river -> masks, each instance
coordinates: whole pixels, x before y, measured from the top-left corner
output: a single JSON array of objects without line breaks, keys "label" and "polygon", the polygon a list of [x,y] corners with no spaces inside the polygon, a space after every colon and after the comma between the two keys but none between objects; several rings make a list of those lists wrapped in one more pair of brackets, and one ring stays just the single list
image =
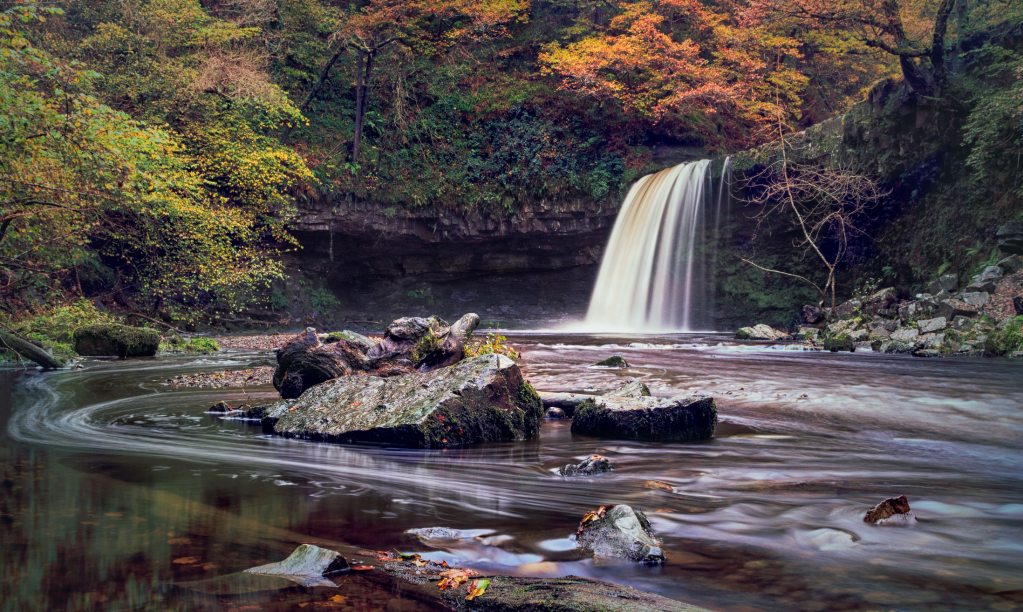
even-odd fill
[{"label": "river", "polygon": [[[522,333],[508,338],[521,352],[525,376],[540,390],[610,389],[631,378],[643,380],[656,395],[707,392],[717,400],[722,423],[714,440],[692,443],[639,443],[573,436],[566,421],[545,421],[537,440],[435,451],[343,446],[268,436],[247,423],[217,420],[202,412],[216,401],[263,403],[277,396],[271,387],[185,390],[161,384],[177,374],[247,367],[269,354],[230,350],[211,358],[161,357],[145,360],[88,360],[83,369],[55,372],[0,369],[0,452],[4,482],[0,491],[0,612],[19,610],[315,609],[404,610],[409,602],[353,572],[337,589],[301,587],[220,599],[185,587],[195,581],[282,559],[299,542],[345,542],[374,551],[396,548],[492,571],[524,575],[579,575],[621,583],[715,610],[742,612],[777,610],[1023,610],[1023,361],[987,359],[922,359],[894,355],[812,353],[736,344],[715,333],[635,337]],[[646,511],[668,557],[665,566],[603,565],[582,557],[567,538],[585,513],[601,505],[623,503]],[[906,494],[919,522],[914,527],[876,527],[862,522],[863,512],[886,497]],[[607,456],[617,469],[596,477],[562,478],[556,469],[595,452]],[[463,541],[423,542],[403,532],[420,526],[468,530]],[[613,354],[623,354],[632,366],[623,371],[589,365]]]}]

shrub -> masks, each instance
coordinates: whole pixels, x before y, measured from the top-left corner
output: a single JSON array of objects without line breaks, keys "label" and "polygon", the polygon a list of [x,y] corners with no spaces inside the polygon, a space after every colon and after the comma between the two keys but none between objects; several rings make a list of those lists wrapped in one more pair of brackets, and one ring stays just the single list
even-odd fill
[{"label": "shrub", "polygon": [[487,354],[500,354],[517,361],[520,355],[508,344],[505,336],[501,335],[499,331],[488,332],[485,336],[474,336],[464,343],[464,348],[466,357],[474,357]]}]

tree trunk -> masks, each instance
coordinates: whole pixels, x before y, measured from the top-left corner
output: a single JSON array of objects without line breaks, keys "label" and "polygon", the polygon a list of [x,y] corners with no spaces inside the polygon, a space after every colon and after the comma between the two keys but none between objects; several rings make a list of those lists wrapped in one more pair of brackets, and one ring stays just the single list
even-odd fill
[{"label": "tree trunk", "polygon": [[365,86],[364,71],[368,61],[367,55],[364,51],[360,49],[358,55],[356,66],[356,106],[354,132],[352,151],[352,164],[356,163],[358,159],[360,140],[361,142],[362,124],[365,111],[364,102],[365,104],[364,90]]},{"label": "tree trunk", "polygon": [[[948,20],[957,0],[942,0],[936,15],[934,27],[930,57],[932,68],[934,72],[934,81],[938,89],[943,87],[947,78],[947,69],[945,63],[945,48],[944,39],[947,32]],[[959,0],[961,4],[967,0]]]},{"label": "tree trunk", "polygon": [[0,330],[0,347],[10,349],[24,359],[32,361],[45,368],[52,368],[54,369],[64,367],[66,364],[53,356],[43,349],[20,337],[4,330]]},{"label": "tree trunk", "polygon": [[300,112],[304,112],[313,100],[325,83],[333,66],[337,61],[345,49],[344,44],[339,49],[326,64],[323,69],[318,80],[299,109]]}]

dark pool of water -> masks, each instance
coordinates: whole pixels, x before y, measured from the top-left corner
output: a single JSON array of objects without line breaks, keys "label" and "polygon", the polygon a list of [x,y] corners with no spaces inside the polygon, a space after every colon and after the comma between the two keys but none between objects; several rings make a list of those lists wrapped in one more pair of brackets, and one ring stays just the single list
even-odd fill
[{"label": "dark pool of water", "polygon": [[[1023,610],[1023,363],[1006,360],[927,360],[896,356],[807,353],[736,345],[715,334],[633,338],[531,334],[510,338],[522,351],[526,376],[541,390],[611,389],[630,377],[644,380],[657,396],[699,391],[715,396],[723,420],[716,439],[695,443],[637,443],[573,436],[566,422],[544,422],[539,440],[435,451],[343,446],[271,437],[244,423],[217,421],[202,412],[215,401],[259,403],[275,398],[274,389],[178,389],[160,383],[178,373],[242,367],[265,355],[240,350],[209,359],[164,358],[123,361],[88,361],[84,370],[46,373],[0,370],[0,454],[4,482],[0,491],[0,611],[38,609],[302,609],[399,610],[414,607],[391,588],[352,573],[335,588],[295,588],[216,598],[187,585],[284,557],[298,542],[346,542],[372,550],[396,548],[487,570],[524,575],[583,575],[625,584],[716,610]],[[646,511],[665,546],[666,566],[594,565],[566,540],[587,510],[621,502]],[[906,494],[920,522],[912,528],[882,528],[862,523],[863,511],[886,496]],[[618,469],[592,478],[561,478],[555,469],[595,452],[608,456]],[[423,542],[403,532],[412,527],[471,529],[463,541]],[[633,367],[622,371],[589,367],[610,354],[623,354]],[[675,492],[647,487],[651,479],[669,484]]]}]

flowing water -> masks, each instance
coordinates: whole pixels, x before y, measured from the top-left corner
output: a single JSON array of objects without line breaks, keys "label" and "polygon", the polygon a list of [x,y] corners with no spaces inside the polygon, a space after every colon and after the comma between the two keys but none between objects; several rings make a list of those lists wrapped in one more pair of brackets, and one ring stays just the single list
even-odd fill
[{"label": "flowing water", "polygon": [[[0,610],[269,609],[403,610],[416,608],[362,573],[348,574],[337,588],[294,588],[235,597],[190,596],[182,585],[283,558],[299,542],[346,542],[373,550],[396,548],[479,568],[523,575],[581,575],[622,583],[715,610],[1023,610],[1023,363],[1006,360],[927,360],[901,356],[808,353],[734,344],[717,335],[617,336],[535,334],[509,338],[522,349],[525,373],[539,390],[606,389],[632,377],[644,380],[657,396],[700,391],[717,397],[722,421],[715,439],[693,443],[643,443],[572,436],[568,422],[544,421],[539,440],[436,451],[344,446],[273,437],[246,423],[215,420],[202,412],[217,400],[254,403],[273,399],[273,389],[176,389],[160,383],[180,373],[242,367],[268,354],[238,351],[200,360],[177,357],[122,361],[87,361],[84,370],[46,373],[0,370],[0,416],[3,483],[0,493]],[[586,510],[618,502],[646,511],[668,557],[664,567],[593,563],[568,540]],[[920,522],[914,527],[875,527],[862,522],[863,511],[887,496],[906,494]],[[596,477],[562,478],[555,469],[595,452],[608,456],[618,469]],[[423,542],[402,532],[418,526],[466,530],[465,539]],[[594,368],[589,364],[618,352],[633,366],[625,370]],[[651,480],[673,488],[648,488]]]},{"label": "flowing water", "polygon": [[[585,327],[591,331],[618,331],[651,332],[705,330],[712,329],[712,291],[708,291],[713,259],[700,251],[707,245],[707,208],[713,192],[710,176],[711,161],[705,160],[682,164],[641,178],[630,188],[611,234],[585,320]],[[719,196],[713,238],[718,239],[721,200]]]}]

